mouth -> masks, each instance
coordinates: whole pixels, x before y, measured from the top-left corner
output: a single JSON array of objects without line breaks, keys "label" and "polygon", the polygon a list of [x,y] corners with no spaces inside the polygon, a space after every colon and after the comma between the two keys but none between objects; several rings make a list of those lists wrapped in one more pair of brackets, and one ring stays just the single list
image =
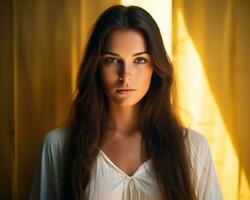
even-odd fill
[{"label": "mouth", "polygon": [[117,89],[116,92],[120,94],[128,94],[133,92],[137,90],[135,89]]}]

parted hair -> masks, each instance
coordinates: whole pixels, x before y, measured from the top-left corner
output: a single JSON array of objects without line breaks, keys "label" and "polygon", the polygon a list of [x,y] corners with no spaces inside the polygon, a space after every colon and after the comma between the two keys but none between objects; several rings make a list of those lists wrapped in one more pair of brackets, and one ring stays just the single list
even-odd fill
[{"label": "parted hair", "polygon": [[116,5],[107,9],[101,14],[92,28],[84,53],[77,77],[75,94],[67,122],[68,130],[63,153],[63,186],[61,189],[63,199],[68,199],[84,200],[86,188],[91,179],[91,174],[93,166],[105,137],[105,131],[107,128],[107,115],[108,117],[107,100],[100,79],[99,69],[100,65],[99,61],[104,45],[106,39],[113,30],[122,29],[132,29],[141,33],[145,40],[153,65],[153,72],[150,86],[144,97],[140,100],[141,110],[139,117],[139,124],[142,135],[142,141],[147,157],[152,159],[152,166],[163,200],[194,200],[197,198],[195,194],[195,187],[192,180],[193,176],[190,156],[184,140],[187,130],[177,115],[176,106],[176,93],[173,67],[164,46],[160,31],[156,23],[150,14],[145,10],[137,6],[130,6]]}]

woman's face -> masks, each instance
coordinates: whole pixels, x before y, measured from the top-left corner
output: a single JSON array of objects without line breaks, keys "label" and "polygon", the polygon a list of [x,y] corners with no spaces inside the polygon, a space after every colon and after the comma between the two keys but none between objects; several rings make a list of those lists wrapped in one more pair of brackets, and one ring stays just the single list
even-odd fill
[{"label": "woman's face", "polygon": [[153,67],[152,62],[150,55],[147,51],[147,47],[144,38],[140,32],[130,29],[128,30],[114,30],[108,37],[105,44],[100,60],[100,76],[104,91],[110,103],[114,103],[120,106],[131,106],[137,104],[144,96],[147,92],[149,88],[153,71]]}]

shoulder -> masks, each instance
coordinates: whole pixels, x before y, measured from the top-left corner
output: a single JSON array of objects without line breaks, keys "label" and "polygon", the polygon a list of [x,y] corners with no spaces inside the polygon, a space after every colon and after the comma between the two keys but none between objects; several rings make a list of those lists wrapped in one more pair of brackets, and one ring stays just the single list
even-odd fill
[{"label": "shoulder", "polygon": [[195,130],[189,128],[186,136],[188,140],[189,141],[191,146],[197,151],[202,151],[207,149],[208,148],[209,148],[208,142],[206,138],[199,132]]},{"label": "shoulder", "polygon": [[61,181],[62,175],[61,177],[62,168],[61,170],[62,162],[62,155],[64,142],[67,131],[66,127],[60,127],[52,130],[46,133],[43,139],[39,160],[34,177],[31,191],[29,199],[60,199],[60,190],[62,179]]},{"label": "shoulder", "polygon": [[63,149],[67,132],[68,129],[65,127],[60,127],[53,129],[46,133],[43,139],[42,146],[42,153],[48,156],[49,157],[61,157],[63,152]]},{"label": "shoulder", "polygon": [[214,165],[212,157],[211,152],[207,139],[200,133],[194,130],[190,129],[189,128],[187,133],[188,133],[185,137],[190,150],[189,152],[191,156],[191,161],[194,168],[194,174],[193,178],[197,180],[195,181],[196,187],[196,192],[198,196],[198,199],[216,199],[221,200],[222,196],[219,185]]},{"label": "shoulder", "polygon": [[43,139],[43,143],[47,145],[60,145],[60,146],[64,144],[65,139],[67,131],[67,128],[65,127],[60,127],[56,128],[51,130],[52,131],[47,132]]},{"label": "shoulder", "polygon": [[207,139],[202,134],[197,131],[192,129],[188,129],[187,135],[185,136],[186,140],[186,142],[188,145],[192,158],[193,162],[197,164],[203,165],[204,168],[206,165],[205,161],[206,162],[211,159],[211,154],[209,145]]},{"label": "shoulder", "polygon": [[56,170],[52,173],[56,175],[57,171],[60,171],[60,166],[62,163],[63,152],[64,144],[67,132],[67,128],[63,127],[58,127],[60,128],[56,128],[48,132],[44,137],[41,149],[40,159],[43,164],[43,166],[50,168],[51,171]]}]

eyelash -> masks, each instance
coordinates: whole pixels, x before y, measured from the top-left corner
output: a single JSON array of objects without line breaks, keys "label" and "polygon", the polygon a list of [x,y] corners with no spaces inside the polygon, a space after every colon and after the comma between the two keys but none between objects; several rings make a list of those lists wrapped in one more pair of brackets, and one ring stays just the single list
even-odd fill
[{"label": "eyelash", "polygon": [[[104,58],[104,63],[107,64],[116,64],[120,62],[120,60],[114,57],[109,57],[105,59]],[[147,62],[147,59],[142,57],[136,57],[138,58],[134,59],[138,61],[140,59],[145,61],[142,62],[134,62],[137,64],[143,64]],[[116,60],[116,62],[112,62],[115,60]]]}]

